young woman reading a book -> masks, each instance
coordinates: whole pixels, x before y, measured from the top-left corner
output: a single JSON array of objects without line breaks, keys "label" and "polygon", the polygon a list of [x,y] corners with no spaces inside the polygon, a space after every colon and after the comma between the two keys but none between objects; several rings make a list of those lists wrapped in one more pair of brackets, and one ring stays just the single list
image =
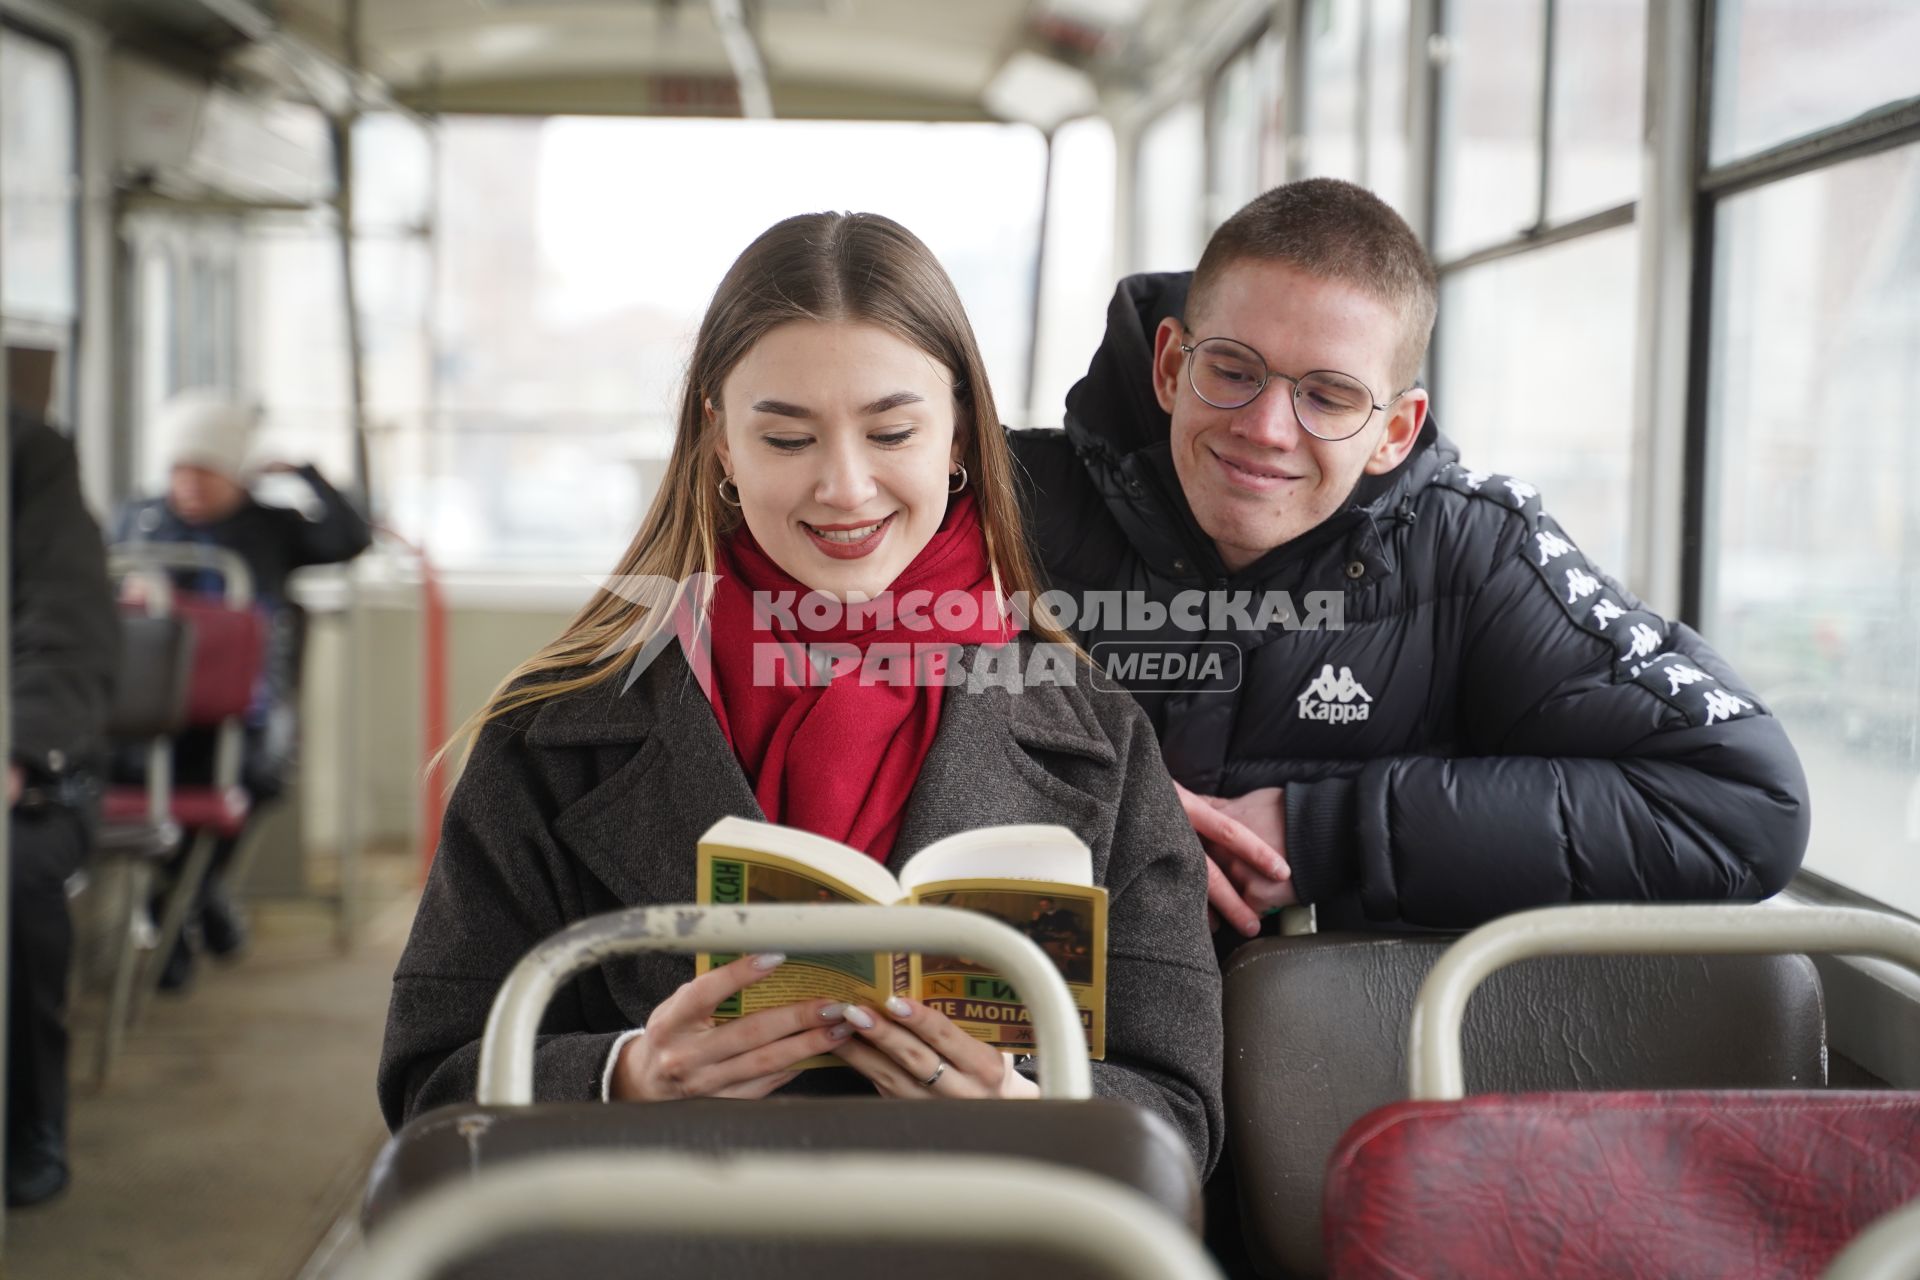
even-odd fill
[{"label": "young woman reading a book", "polygon": [[[1203,1172],[1221,1145],[1219,976],[1205,925],[1206,868],[1146,720],[1128,694],[1093,689],[1087,668],[1066,664],[1069,679],[1011,690],[1003,680],[876,679],[864,662],[812,683],[766,657],[825,642],[870,658],[878,645],[945,646],[960,675],[1070,639],[1038,614],[1024,630],[1009,625],[1002,602],[1039,593],[1018,517],[1010,458],[969,321],[946,273],[911,232],[878,215],[820,214],[785,220],[754,241],[721,282],[698,332],[671,457],[655,503],[615,574],[558,638],[515,672],[478,718],[479,736],[446,816],[437,857],[395,981],[378,1086],[388,1124],[473,1095],[478,1041],[497,986],[527,950],[573,921],[629,905],[694,901],[695,841],[728,814],[792,825],[858,848],[891,868],[934,840],[987,824],[1054,823],[1069,827],[1093,850],[1095,878],[1110,893],[1106,1059],[1092,1064],[1096,1091],[1152,1108],[1183,1131]],[[870,1089],[890,1098],[1034,1097],[1032,1080],[928,1006],[898,998],[870,1008],[810,1000],[715,1023],[719,1003],[773,971],[780,956],[746,957],[695,978],[692,957],[653,955],[611,960],[558,993],[536,1051],[537,1097],[636,1100]],[[793,610],[791,601],[873,601],[900,601],[899,611]],[[797,1062],[835,1053],[852,1071],[795,1071]]]}]

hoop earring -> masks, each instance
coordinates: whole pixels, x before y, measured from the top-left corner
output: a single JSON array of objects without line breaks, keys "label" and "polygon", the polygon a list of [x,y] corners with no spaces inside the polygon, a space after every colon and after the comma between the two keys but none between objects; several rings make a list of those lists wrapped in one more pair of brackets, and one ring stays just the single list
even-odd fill
[{"label": "hoop earring", "polygon": [[[731,476],[723,476],[721,480],[716,487],[721,501],[731,507],[738,508],[742,506],[737,485]],[[729,498],[729,486],[732,486],[732,496]]]},{"label": "hoop earring", "polygon": [[[956,470],[949,475],[950,483],[948,490],[949,494],[957,494],[966,488],[969,478],[968,473],[963,463],[955,462]],[[952,483],[957,479],[957,483]]]}]

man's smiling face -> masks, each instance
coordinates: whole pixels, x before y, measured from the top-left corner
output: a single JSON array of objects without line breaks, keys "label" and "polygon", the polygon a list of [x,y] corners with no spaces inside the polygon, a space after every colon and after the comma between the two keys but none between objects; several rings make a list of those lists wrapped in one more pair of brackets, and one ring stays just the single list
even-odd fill
[{"label": "man's smiling face", "polygon": [[[1189,311],[1185,328],[1174,318],[1163,321],[1156,335],[1154,378],[1157,399],[1172,416],[1172,459],[1189,505],[1230,571],[1242,569],[1269,551],[1313,529],[1339,509],[1363,474],[1382,474],[1405,460],[1425,420],[1426,392],[1409,391],[1390,404],[1385,398],[1402,389],[1393,380],[1405,322],[1395,308],[1349,283],[1312,275],[1284,261],[1243,260],[1231,264]],[[1386,411],[1375,411],[1360,432],[1344,440],[1327,442],[1304,431],[1293,409],[1291,382],[1275,377],[1253,401],[1237,409],[1217,409],[1195,394],[1181,346],[1216,337],[1230,338],[1260,353],[1271,371],[1297,378],[1313,371],[1336,371],[1363,382]]]}]

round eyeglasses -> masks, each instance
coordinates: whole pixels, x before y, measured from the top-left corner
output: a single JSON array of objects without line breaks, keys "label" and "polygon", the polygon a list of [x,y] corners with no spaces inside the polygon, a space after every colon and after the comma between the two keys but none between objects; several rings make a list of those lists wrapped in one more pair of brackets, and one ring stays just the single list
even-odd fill
[{"label": "round eyeglasses", "polygon": [[1384,403],[1373,402],[1370,390],[1356,378],[1335,371],[1315,370],[1296,378],[1269,370],[1262,356],[1252,348],[1235,340],[1215,337],[1179,349],[1188,356],[1189,383],[1202,401],[1216,409],[1238,409],[1251,403],[1276,379],[1292,383],[1292,406],[1299,425],[1310,434],[1325,441],[1345,440],[1363,430],[1375,410],[1386,410],[1397,396]]}]

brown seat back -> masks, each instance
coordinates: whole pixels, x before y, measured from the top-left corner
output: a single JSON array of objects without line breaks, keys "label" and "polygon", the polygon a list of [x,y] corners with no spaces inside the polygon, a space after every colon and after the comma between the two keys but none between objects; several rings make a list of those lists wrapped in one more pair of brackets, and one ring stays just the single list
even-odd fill
[{"label": "brown seat back", "polygon": [[[648,1104],[553,1103],[518,1107],[449,1106],[419,1117],[395,1134],[374,1165],[361,1215],[369,1234],[399,1207],[448,1178],[531,1155],[592,1150],[667,1148],[689,1155],[741,1152],[945,1152],[1024,1157],[1086,1170],[1136,1190],[1197,1231],[1200,1215],[1199,1186],[1184,1141],[1162,1118],[1128,1104],[1108,1099],[1010,1102],[937,1100],[895,1104],[867,1098],[776,1098],[754,1103],[707,1099]],[[872,1247],[671,1240],[647,1242],[648,1275],[826,1277],[873,1274],[878,1255]],[[599,1276],[597,1266],[637,1247],[604,1242],[527,1241],[489,1263],[455,1270],[458,1276]],[[955,1275],[973,1274],[997,1255],[988,1250],[951,1259]],[[901,1274],[935,1275],[922,1265]]]},{"label": "brown seat back", "polygon": [[[1321,1210],[1325,1163],[1343,1132],[1364,1114],[1407,1096],[1406,1028],[1419,985],[1453,938],[1435,935],[1322,934],[1263,940],[1238,949],[1225,972],[1226,1094],[1229,1141],[1248,1251],[1264,1275],[1324,1276]],[[1468,1005],[1464,1037],[1469,1090],[1514,1093],[1549,1090],[1819,1087],[1826,1079],[1824,1003],[1814,964],[1804,956],[1580,956],[1527,959],[1492,975]]]}]

